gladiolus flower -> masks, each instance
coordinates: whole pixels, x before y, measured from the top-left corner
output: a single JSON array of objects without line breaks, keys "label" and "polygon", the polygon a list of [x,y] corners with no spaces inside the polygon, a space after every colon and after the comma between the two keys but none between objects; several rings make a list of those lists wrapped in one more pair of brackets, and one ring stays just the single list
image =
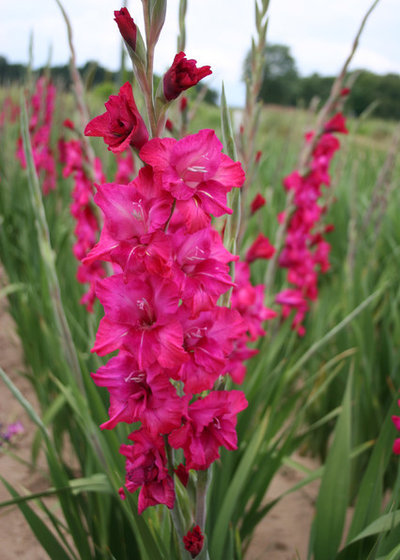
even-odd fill
[{"label": "gladiolus flower", "polygon": [[177,476],[184,487],[186,487],[188,483],[189,477],[189,472],[183,464],[184,463],[180,463],[176,469],[174,471]]},{"label": "gladiolus flower", "polygon": [[148,132],[145,124],[136,106],[133,95],[132,88],[128,81],[121,87],[118,95],[111,95],[109,99],[105,104],[107,111],[91,120],[87,125],[84,132],[86,136],[103,137],[105,143],[108,144],[108,149],[114,153],[121,152],[131,146],[139,150],[148,140]]},{"label": "gladiolus flower", "polygon": [[182,448],[186,459],[187,468],[192,468],[198,470],[205,470],[220,456],[218,450],[221,445],[229,450],[237,450],[237,436],[236,432],[237,414],[246,408],[248,404],[243,392],[235,390],[229,391],[213,391],[203,398],[199,399],[189,406],[188,413],[185,423],[178,429],[173,431],[168,438],[170,445],[176,449]]},{"label": "gladiolus flower", "polygon": [[180,105],[179,108],[181,112],[184,112],[187,108],[187,106],[188,102],[187,97],[183,96],[182,97],[180,101]]},{"label": "gladiolus flower", "polygon": [[172,509],[175,499],[174,487],[172,478],[168,474],[167,464],[164,446],[164,442],[161,436],[153,436],[142,428],[130,434],[129,438],[134,442],[134,445],[121,445],[120,449],[120,453],[126,457],[126,480],[125,487],[131,493],[142,487],[139,493],[138,506],[139,515],[149,506],[160,504],[165,504],[168,508]]},{"label": "gladiolus flower", "polygon": [[270,259],[274,254],[276,250],[274,246],[270,242],[268,238],[261,233],[260,233],[256,239],[248,250],[246,256],[246,262],[250,263],[257,259]]},{"label": "gladiolus flower", "polygon": [[259,193],[254,197],[254,198],[250,205],[251,215],[252,215],[259,209],[263,206],[265,205],[266,201],[264,197]]},{"label": "gladiolus flower", "polygon": [[129,47],[135,52],[136,46],[137,28],[127,8],[123,7],[118,11],[114,11],[114,19],[118,26],[120,32],[123,38]]},{"label": "gladiolus flower", "polygon": [[186,550],[191,554],[192,558],[195,558],[201,551],[203,547],[204,537],[198,525],[196,525],[193,530],[188,532],[183,538],[183,542]]},{"label": "gladiolus flower", "polygon": [[175,57],[172,65],[164,76],[163,81],[164,96],[167,101],[171,101],[179,96],[181,92],[195,85],[206,76],[212,73],[210,66],[205,66],[198,68],[196,65],[197,61],[191,59],[187,60],[184,52],[180,52]]},{"label": "gladiolus flower", "polygon": [[348,130],[345,125],[346,124],[346,120],[342,113],[338,113],[335,115],[327,122],[326,121],[324,129],[326,133],[335,132],[346,134],[348,134]]},{"label": "gladiolus flower", "polygon": [[72,130],[74,130],[75,126],[73,122],[69,119],[65,119],[63,122],[63,126]]},{"label": "gladiolus flower", "polygon": [[169,192],[177,201],[177,208],[185,218],[185,223],[190,233],[205,227],[210,223],[210,214],[217,216],[233,212],[226,204],[226,197],[233,187],[241,187],[244,181],[245,175],[239,162],[234,162],[226,155],[222,153],[222,145],[216,136],[214,130],[204,129],[195,134],[187,136],[178,141],[172,138],[155,138],[149,141],[142,149],[140,154],[141,159],[153,167],[156,177],[160,177],[164,189]]},{"label": "gladiolus flower", "polygon": [[[398,438],[394,441],[393,446],[393,452],[398,455],[400,455],[400,438]],[[399,432],[400,430],[400,417],[398,416],[393,415],[392,417],[392,421],[395,427]],[[400,399],[398,403],[400,407]]]}]

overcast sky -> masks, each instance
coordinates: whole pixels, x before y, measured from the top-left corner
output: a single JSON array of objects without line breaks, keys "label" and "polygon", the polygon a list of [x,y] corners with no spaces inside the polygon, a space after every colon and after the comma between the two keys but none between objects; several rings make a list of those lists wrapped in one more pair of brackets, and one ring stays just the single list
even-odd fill
[{"label": "overcast sky", "polygon": [[[372,0],[270,0],[268,41],[288,45],[302,75],[318,72],[323,75],[332,75],[338,72],[347,55],[359,25]],[[243,60],[255,32],[253,0],[188,0],[186,53],[188,57],[196,59],[199,65],[210,65],[214,75],[207,79],[210,85],[219,91],[224,79],[229,104],[236,105],[244,102],[244,87],[241,81]],[[66,31],[58,6],[54,0],[0,0],[1,13],[0,24],[0,53],[11,62],[26,62],[28,57],[29,34],[34,31],[34,64],[38,66],[45,64],[51,47],[53,64],[65,64],[69,58]],[[96,60],[104,66],[113,70],[118,69],[120,56],[120,39],[117,27],[113,19],[113,11],[122,6],[113,0],[64,0],[64,6],[72,22],[75,46],[79,65],[89,60]],[[352,68],[367,68],[377,73],[400,72],[400,0],[380,0],[365,29]],[[169,0],[166,23],[156,50],[156,71],[163,73],[171,63],[176,52],[178,0]],[[128,0],[128,7],[133,18],[142,30],[141,0]]]}]

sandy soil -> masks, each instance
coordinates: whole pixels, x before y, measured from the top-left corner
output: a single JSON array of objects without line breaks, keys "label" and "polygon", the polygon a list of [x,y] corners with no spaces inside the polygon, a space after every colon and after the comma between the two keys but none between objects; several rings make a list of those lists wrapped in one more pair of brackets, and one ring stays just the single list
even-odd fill
[{"label": "sandy soil", "polygon": [[[313,507],[318,489],[318,483],[314,483],[308,487],[286,497],[275,507],[257,529],[251,546],[245,560],[304,560],[307,555],[308,537],[313,514]],[[23,516],[15,506],[0,510],[0,560],[46,560],[47,555],[37,542]],[[22,353],[13,323],[6,310],[4,300],[0,300],[0,365],[28,400],[38,409],[30,383],[20,374],[24,371]],[[4,385],[0,380],[0,421],[3,425],[20,420],[24,425],[25,433],[19,436],[14,450],[25,460],[29,461],[31,444],[34,432],[33,427],[19,403],[10,394]],[[43,476],[18,463],[11,457],[0,450],[0,474],[21,493],[26,489],[33,491],[39,491],[47,487],[47,482]],[[285,467],[278,473],[270,487],[266,499],[275,498],[300,480],[301,476],[296,471]],[[8,492],[0,482],[0,502],[7,500],[9,496]],[[309,467],[316,467],[311,461],[302,459]]]}]

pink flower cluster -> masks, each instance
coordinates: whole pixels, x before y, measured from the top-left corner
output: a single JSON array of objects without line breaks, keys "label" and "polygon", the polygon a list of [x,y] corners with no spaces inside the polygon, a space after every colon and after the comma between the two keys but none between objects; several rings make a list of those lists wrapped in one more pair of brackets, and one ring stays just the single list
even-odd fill
[{"label": "pink flower cluster", "polygon": [[[398,455],[400,455],[400,438],[398,438],[394,441],[393,446],[393,452]],[[400,430],[400,416],[393,415],[392,417],[392,421],[395,427],[399,432]],[[400,401],[399,399],[398,404],[400,407]]]},{"label": "pink flower cluster", "polygon": [[[74,232],[76,239],[73,248],[74,255],[80,262],[77,273],[77,278],[80,283],[88,285],[88,289],[81,299],[81,304],[86,305],[87,310],[92,312],[94,302],[96,298],[95,291],[96,280],[105,276],[104,266],[98,262],[89,264],[81,262],[97,242],[100,228],[93,203],[93,189],[91,177],[88,176],[89,162],[80,140],[73,139],[66,141],[60,141],[59,145],[61,162],[65,165],[63,171],[63,177],[73,176],[74,186],[72,193],[72,201],[70,209],[72,215],[76,221]],[[98,182],[105,181],[102,171],[101,162],[97,157],[95,163],[95,175]],[[64,125],[71,129],[70,121],[65,121]]]},{"label": "pink flower cluster", "polygon": [[[45,195],[56,188],[56,174],[55,161],[51,145],[50,139],[54,108],[56,89],[54,85],[43,76],[37,80],[35,92],[30,101],[32,112],[29,123],[29,131],[31,139],[33,157],[37,173],[40,177],[43,172],[43,194]],[[23,168],[26,168],[26,162],[23,147],[22,136],[17,141],[17,149],[16,156],[20,161]]]},{"label": "pink flower cluster", "polygon": [[106,312],[99,326],[93,350],[102,356],[115,351],[120,351],[92,376],[97,385],[107,387],[110,394],[109,419],[100,427],[111,430],[120,422],[142,424],[128,437],[134,444],[121,446],[121,452],[126,458],[126,490],[133,492],[139,489],[139,512],[152,505],[164,504],[172,509],[175,500],[174,481],[170,473],[178,465],[168,465],[166,447],[183,450],[185,465],[178,468],[179,477],[184,480],[190,469],[205,470],[219,457],[219,446],[232,450],[237,447],[236,423],[238,413],[248,405],[242,391],[213,390],[214,384],[222,376],[236,370],[242,341],[246,336],[247,325],[238,310],[216,304],[220,297],[233,286],[228,265],[237,258],[226,250],[217,231],[211,225],[211,215],[220,216],[233,211],[227,206],[227,193],[243,184],[244,176],[241,165],[222,153],[222,145],[212,130],[203,130],[178,140],[170,138],[154,138],[143,145],[139,155],[145,164],[134,180],[127,184],[101,184],[94,199],[104,214],[104,224],[99,241],[84,260],[85,265],[101,261],[111,262],[115,274],[97,282],[96,293]]},{"label": "pink flower cluster", "polygon": [[[308,302],[316,299],[318,294],[318,272],[325,273],[330,267],[329,260],[330,244],[324,239],[324,234],[331,230],[333,226],[328,226],[324,228],[317,227],[325,210],[319,203],[322,185],[330,186],[329,166],[333,155],[340,146],[339,140],[330,133],[335,132],[347,133],[345,126],[345,118],[339,113],[326,123],[324,131],[313,150],[309,173],[303,176],[296,170],[284,179],[285,189],[294,191],[294,201],[295,209],[290,219],[284,247],[280,255],[279,262],[280,266],[288,269],[287,281],[295,287],[287,288],[276,295],[275,302],[282,305],[283,317],[287,317],[293,309],[296,310],[292,325],[299,335],[304,335],[306,327],[302,324],[308,308]],[[306,141],[311,142],[314,133],[306,133]]]}]

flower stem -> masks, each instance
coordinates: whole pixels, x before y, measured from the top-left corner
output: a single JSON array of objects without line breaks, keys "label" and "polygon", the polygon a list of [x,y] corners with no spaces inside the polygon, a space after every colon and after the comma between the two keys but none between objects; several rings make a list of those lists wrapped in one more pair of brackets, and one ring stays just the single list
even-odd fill
[{"label": "flower stem", "polygon": [[[197,473],[196,496],[196,501],[195,524],[199,526],[203,534],[205,531],[206,517],[207,509],[206,502],[207,496],[207,492],[209,485],[211,481],[211,477],[212,473],[211,468],[204,470],[199,470]],[[208,550],[203,550],[202,553],[204,560],[208,560],[209,558]],[[205,542],[205,546],[207,546],[206,541]]]}]

